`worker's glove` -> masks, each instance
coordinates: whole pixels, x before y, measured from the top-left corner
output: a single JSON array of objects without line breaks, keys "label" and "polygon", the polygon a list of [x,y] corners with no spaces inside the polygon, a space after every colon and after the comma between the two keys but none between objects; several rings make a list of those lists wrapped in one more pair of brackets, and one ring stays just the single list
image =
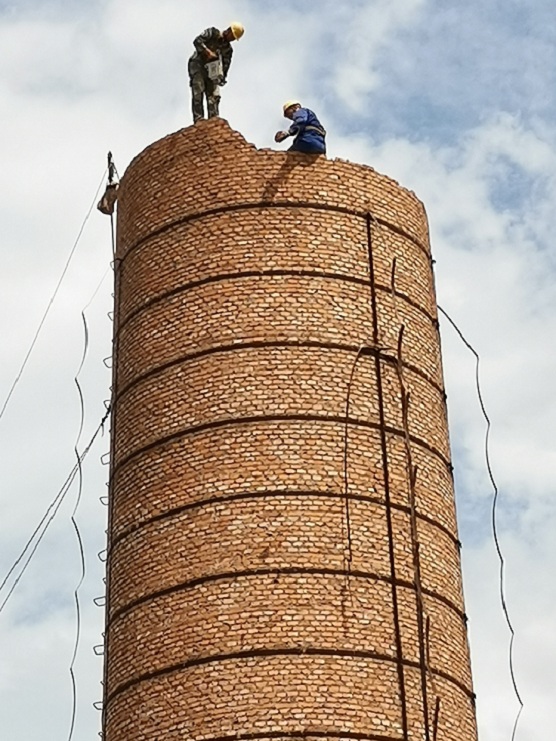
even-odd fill
[{"label": "worker's glove", "polygon": [[289,135],[287,131],[277,131],[274,138],[275,142],[281,142],[285,140],[288,136]]}]

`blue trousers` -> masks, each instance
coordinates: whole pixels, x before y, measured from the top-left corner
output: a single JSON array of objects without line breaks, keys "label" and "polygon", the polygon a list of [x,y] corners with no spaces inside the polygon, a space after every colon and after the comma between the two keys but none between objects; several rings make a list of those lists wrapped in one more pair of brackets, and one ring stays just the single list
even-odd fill
[{"label": "blue trousers", "polygon": [[311,154],[326,154],[326,146],[324,140],[312,142],[308,142],[301,140],[299,141],[294,141],[294,142],[288,151],[294,151]]}]

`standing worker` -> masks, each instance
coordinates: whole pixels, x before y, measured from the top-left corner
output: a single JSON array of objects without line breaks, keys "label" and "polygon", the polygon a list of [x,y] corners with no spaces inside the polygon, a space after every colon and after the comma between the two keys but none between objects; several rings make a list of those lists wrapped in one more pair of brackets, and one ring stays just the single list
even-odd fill
[{"label": "standing worker", "polygon": [[288,130],[282,131],[278,131],[275,135],[275,141],[280,142],[291,136],[295,137],[293,144],[288,151],[294,151],[312,154],[326,154],[326,145],[325,141],[326,133],[314,112],[307,108],[302,107],[300,103],[292,100],[285,103],[283,107],[283,113],[285,117],[293,121],[293,123]]},{"label": "standing worker", "polygon": [[208,28],[193,40],[195,50],[188,63],[188,70],[192,95],[192,110],[194,123],[200,119],[204,118],[204,109],[203,94],[207,99],[208,118],[219,116],[220,86],[225,84],[233,53],[231,42],[242,37],[244,33],[244,26],[238,22],[234,22],[225,31],[221,32],[215,27]]}]

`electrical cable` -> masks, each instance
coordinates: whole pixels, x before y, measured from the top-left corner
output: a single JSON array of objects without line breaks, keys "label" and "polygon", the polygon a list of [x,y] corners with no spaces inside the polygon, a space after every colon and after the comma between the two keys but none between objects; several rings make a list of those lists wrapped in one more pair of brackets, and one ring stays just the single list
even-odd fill
[{"label": "electrical cable", "polygon": [[494,477],[491,465],[489,449],[489,442],[491,427],[491,422],[486,410],[481,390],[479,369],[480,365],[480,357],[478,353],[465,337],[455,322],[443,308],[438,305],[438,310],[445,316],[464,344],[468,348],[475,358],[475,377],[477,394],[482,414],[486,422],[486,428],[484,444],[484,449],[487,471],[494,493],[491,512],[491,518],[493,537],[500,565],[499,574],[499,594],[503,613],[511,635],[509,647],[509,670],[514,692],[520,706],[515,720],[511,737],[511,741],[515,741],[516,734],[518,725],[524,706],[517,684],[514,667],[513,656],[515,633],[507,605],[505,587],[505,561],[499,540],[497,525],[497,514],[499,494],[499,490]]},{"label": "electrical cable", "polygon": [[[58,493],[48,507],[43,516],[28,540],[21,553],[14,562],[0,585],[0,591],[4,588],[10,577],[24,558],[27,551],[32,548],[11,587],[0,606],[0,613],[2,612],[25,572],[36,551],[65,498],[78,472],[80,467],[90,451],[99,433],[104,430],[104,424],[110,415],[111,409],[110,406],[106,411],[93,435],[87,445],[79,456],[79,462],[75,464]],[[38,534],[37,541],[33,542]]]},{"label": "electrical cable", "polygon": [[66,487],[70,487],[76,472],[75,467],[74,467],[55,498],[48,508],[37,526],[29,538],[26,545],[21,553],[12,565],[0,585],[0,593],[19,564],[22,560],[37,534],[40,530],[53,508],[59,506],[58,501],[60,497],[65,496]]},{"label": "electrical cable", "polygon": [[[21,553],[7,573],[0,585],[0,593],[12,574],[24,557],[34,538],[40,530],[48,516],[52,508],[56,506],[58,497],[65,496],[65,488],[70,486],[76,474],[76,470],[73,469],[60,490],[57,496],[46,511],[43,517],[31,535],[25,547]],[[90,305],[96,296],[106,276],[110,272],[110,268],[107,268],[88,302],[84,308],[82,314],[84,322],[85,320],[83,314]],[[84,356],[78,371],[79,374],[82,367],[84,360]],[[80,433],[81,435],[83,422],[82,420]],[[106,415],[101,425],[101,427],[106,418]]]},{"label": "electrical cable", "polygon": [[85,418],[85,407],[83,393],[78,379],[86,359],[89,343],[89,335],[85,312],[88,305],[81,312],[84,330],[84,347],[81,362],[74,379],[77,389],[80,405],[80,424],[74,450],[77,461],[78,471],[78,491],[73,511],[71,517],[71,522],[75,532],[80,556],[80,564],[81,570],[80,577],[74,591],[74,597],[76,613],[76,632],[73,652],[69,668],[72,690],[72,701],[70,727],[68,735],[68,741],[72,739],[75,726],[77,707],[77,689],[74,669],[79,647],[81,632],[81,613],[79,597],[79,592],[86,575],[86,564],[83,543],[76,516],[81,499],[83,486],[83,478],[82,469],[78,447],[83,430]]},{"label": "electrical cable", "polygon": [[104,181],[106,170],[105,170],[90,207],[82,223],[77,236],[55,288],[41,319],[32,341],[14,381],[0,410],[0,419],[2,418],[16,387],[20,380],[39,337],[41,331],[67,272],[72,259],[96,202]]}]

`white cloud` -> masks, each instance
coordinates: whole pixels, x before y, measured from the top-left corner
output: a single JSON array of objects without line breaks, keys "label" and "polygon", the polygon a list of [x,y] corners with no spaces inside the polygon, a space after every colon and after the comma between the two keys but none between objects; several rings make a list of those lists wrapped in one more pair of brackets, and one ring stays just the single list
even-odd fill
[{"label": "white cloud", "polygon": [[[7,390],[14,379],[102,175],[107,150],[112,148],[120,171],[148,143],[190,122],[186,66],[193,36],[209,24],[223,26],[236,16],[246,24],[246,35],[238,45],[221,109],[232,125],[259,146],[272,146],[273,131],[282,126],[281,101],[299,96],[318,112],[330,133],[330,154],[367,162],[415,190],[428,207],[440,302],[481,354],[483,392],[492,421],[492,459],[500,491],[501,538],[507,558],[508,600],[517,626],[516,667],[526,706],[517,741],[548,738],[555,721],[552,670],[555,649],[550,630],[556,616],[553,537],[556,403],[553,397],[555,320],[553,218],[556,199],[554,101],[550,68],[554,45],[546,19],[548,2],[529,7],[527,35],[516,24],[520,3],[461,4],[426,2],[321,3],[319,13],[288,3],[107,0],[98,4],[19,5],[0,14],[0,43],[5,57],[0,76],[0,112],[4,125],[0,148],[0,209],[2,270],[0,388]],[[103,276],[111,255],[108,222],[94,212],[29,365],[0,424],[3,455],[0,533],[0,578],[74,464],[73,447],[79,424],[79,404],[73,381],[84,345],[80,313]],[[0,722],[12,741],[64,738],[70,701],[68,668],[74,632],[72,593],[78,578],[76,544],[69,524],[70,503],[44,542],[6,612],[1,614]],[[475,397],[473,360],[444,321],[442,330],[452,436],[462,491],[465,576],[482,741],[508,739],[515,706],[507,673],[507,638],[497,597],[497,566],[492,542],[486,540],[490,486],[484,470],[484,423]],[[78,667],[79,717],[75,741],[95,736],[99,722],[90,704],[99,698],[100,662],[90,652],[102,629],[102,613],[90,600],[102,591],[102,568],[95,555],[103,546],[105,512],[99,502],[108,472],[97,461],[108,447],[106,438],[96,445],[85,469],[85,489],[79,516],[87,546],[88,576],[83,589],[84,629]],[[110,354],[110,276],[87,311],[91,344],[82,377],[86,402],[86,443],[102,415],[111,377],[101,360]]]},{"label": "white cloud", "polygon": [[380,65],[384,58],[385,49],[394,47],[399,38],[398,34],[416,22],[419,13],[426,5],[428,0],[379,0],[373,3],[356,3],[354,7],[347,4],[338,7],[337,13],[333,19],[334,26],[329,38],[333,51],[333,60],[343,59],[339,65],[335,60],[330,82],[339,101],[348,109],[359,113],[363,111],[368,103],[366,96],[386,81],[387,77]]}]

